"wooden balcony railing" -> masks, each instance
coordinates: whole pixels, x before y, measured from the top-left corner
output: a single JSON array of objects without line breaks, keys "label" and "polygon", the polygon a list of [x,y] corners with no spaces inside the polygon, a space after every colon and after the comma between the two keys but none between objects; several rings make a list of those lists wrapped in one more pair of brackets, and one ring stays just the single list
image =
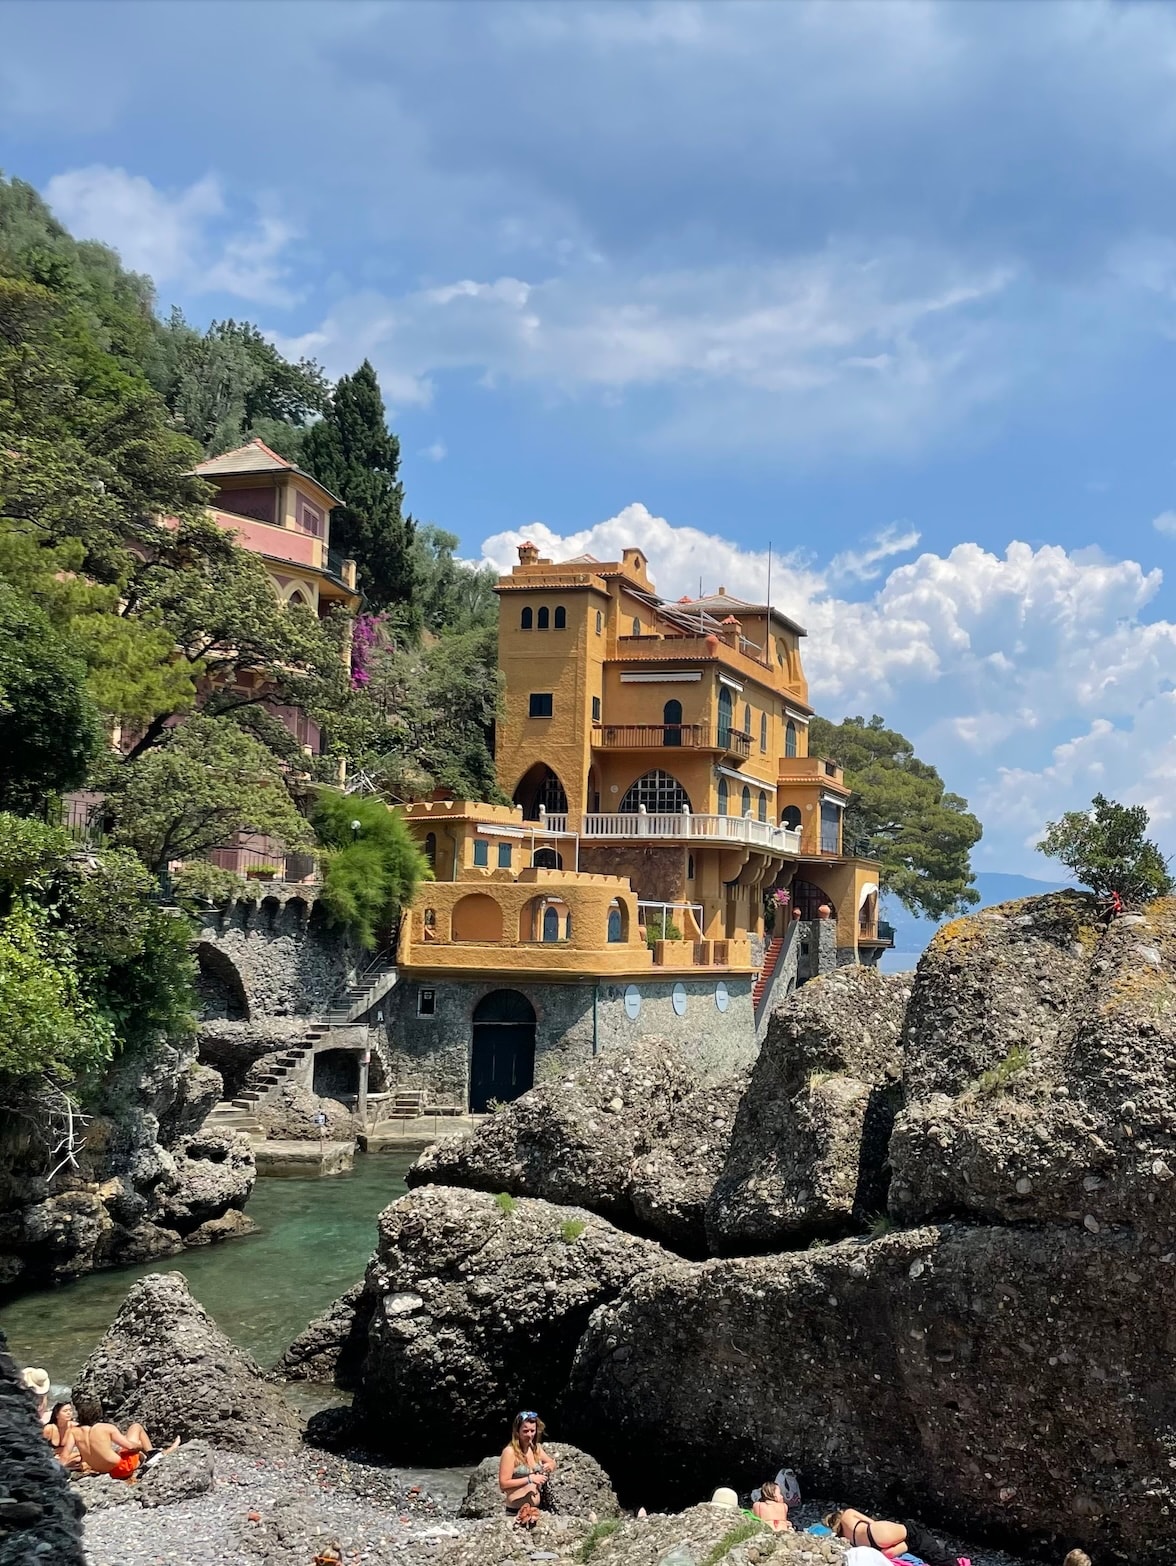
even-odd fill
[{"label": "wooden balcony railing", "polygon": [[746,760],[751,752],[752,738],[750,734],[733,728],[713,727],[707,724],[682,723],[678,724],[663,724],[595,725],[593,729],[593,746],[599,749],[687,749],[720,751]]}]

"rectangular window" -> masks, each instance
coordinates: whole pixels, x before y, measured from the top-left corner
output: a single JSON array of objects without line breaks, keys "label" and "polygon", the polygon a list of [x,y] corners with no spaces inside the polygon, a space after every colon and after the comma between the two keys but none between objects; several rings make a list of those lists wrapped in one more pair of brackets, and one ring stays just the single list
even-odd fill
[{"label": "rectangular window", "polygon": [[436,1009],[436,998],[435,989],[418,989],[417,998],[417,1017],[430,1017],[435,1015]]},{"label": "rectangular window", "polygon": [[552,693],[531,693],[529,699],[529,716],[533,718],[550,718],[553,714],[553,698]]},{"label": "rectangular window", "polygon": [[592,699],[592,721],[597,723],[601,721],[601,698],[595,695]]},{"label": "rectangular window", "polygon": [[512,864],[512,845],[508,843],[499,843],[497,856],[499,868],[510,868]]},{"label": "rectangular window", "polygon": [[473,843],[473,863],[475,867],[488,867],[488,844],[485,839],[478,838]]}]

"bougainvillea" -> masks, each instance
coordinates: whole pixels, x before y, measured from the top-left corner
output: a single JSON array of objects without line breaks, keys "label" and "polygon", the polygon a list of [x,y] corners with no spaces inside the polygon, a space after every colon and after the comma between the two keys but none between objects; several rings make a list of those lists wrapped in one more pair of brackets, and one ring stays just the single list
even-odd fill
[{"label": "bougainvillea", "polygon": [[361,614],[355,619],[352,630],[351,663],[351,681],[353,689],[361,689],[367,686],[371,676],[372,655],[384,638],[385,615]]}]

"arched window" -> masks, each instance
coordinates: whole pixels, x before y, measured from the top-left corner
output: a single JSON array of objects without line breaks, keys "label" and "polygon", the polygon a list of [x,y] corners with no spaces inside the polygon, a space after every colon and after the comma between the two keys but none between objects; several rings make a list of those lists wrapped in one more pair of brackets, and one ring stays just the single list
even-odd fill
[{"label": "arched window", "polygon": [[786,725],[785,736],[785,757],[795,758],[798,754],[797,745],[797,727],[793,720],[789,719]]},{"label": "arched window", "polygon": [[665,703],[663,710],[663,745],[670,747],[680,746],[682,741],[681,727],[682,719],[682,703],[674,698]]},{"label": "arched window", "polygon": [[566,629],[566,609],[562,606],[556,606],[554,613],[554,629]]},{"label": "arched window", "polygon": [[289,606],[310,607],[309,601],[303,592],[296,588],[291,594],[288,600]]},{"label": "arched window", "polygon": [[595,631],[597,635],[602,634],[603,622],[603,616],[601,611],[597,609],[595,617]]},{"label": "arched window", "polygon": [[559,930],[559,916],[557,911],[553,906],[549,906],[544,910],[542,926],[542,938],[544,942],[551,942],[558,941],[560,937]]},{"label": "arched window", "polygon": [[533,612],[531,606],[522,608],[520,620],[520,628],[524,630],[528,630],[532,629],[533,623]]},{"label": "arched window", "polygon": [[634,617],[632,624],[632,635],[638,638],[641,634],[641,624],[639,618]]},{"label": "arched window", "polygon": [[549,612],[548,608],[544,606],[539,608],[537,616],[537,629],[549,629]]},{"label": "arched window", "polygon": [[790,830],[799,830],[802,822],[802,814],[798,806],[788,805],[782,812],[781,824]]},{"label": "arched window", "polygon": [[718,814],[725,817],[728,813],[728,786],[726,778],[720,778],[718,786]]},{"label": "arched window", "polygon": [[767,796],[765,792],[761,790],[758,795],[757,808],[757,819],[761,822],[767,822]]},{"label": "arched window", "polygon": [[741,814],[744,819],[750,818],[751,814],[751,792],[749,786],[743,785],[741,796]]},{"label": "arched window", "polygon": [[693,854],[688,854],[687,871],[687,879],[693,881],[695,874],[695,864]]},{"label": "arched window", "polygon": [[532,867],[556,870],[562,870],[563,866],[562,857],[556,850],[550,847],[544,847],[536,850],[531,861]]},{"label": "arched window", "polygon": [[437,920],[436,909],[428,908],[424,911],[423,920],[424,940],[434,942],[437,938]]},{"label": "arched window", "polygon": [[516,787],[513,798],[514,803],[522,807],[525,820],[532,821],[539,819],[539,806],[543,807],[546,814],[565,814],[568,809],[566,793],[558,775],[543,763],[537,763],[527,771]]},{"label": "arched window", "polygon": [[718,704],[718,741],[721,746],[729,745],[732,727],[732,713],[733,701],[731,693],[728,687],[722,686],[719,691]]},{"label": "arched window", "polygon": [[564,938],[570,942],[572,938],[573,926],[572,912],[569,908],[565,921]]},{"label": "arched window", "polygon": [[607,919],[607,940],[610,944],[623,942],[624,938],[624,931],[622,911],[619,905],[613,904],[609,909]]},{"label": "arched window", "polygon": [[796,878],[791,885],[792,908],[798,910],[803,920],[812,920],[819,917],[818,909],[822,906],[828,906],[832,916],[836,918],[836,909],[832,899],[821,888],[810,882]]},{"label": "arched window", "polygon": [[761,713],[760,724],[760,747],[761,753],[766,753],[768,746],[768,716],[766,711]]},{"label": "arched window", "polygon": [[691,808],[689,798],[679,782],[671,775],[659,769],[648,772],[631,785],[622,800],[619,809],[622,814],[636,814],[643,805],[650,814],[678,814]]},{"label": "arched window", "polygon": [[425,856],[431,868],[435,868],[436,864],[437,842],[436,833],[430,832],[426,835],[424,847]]},{"label": "arched window", "polygon": [[752,732],[752,712],[749,704],[745,704],[744,711],[744,717],[743,732],[750,736]]}]

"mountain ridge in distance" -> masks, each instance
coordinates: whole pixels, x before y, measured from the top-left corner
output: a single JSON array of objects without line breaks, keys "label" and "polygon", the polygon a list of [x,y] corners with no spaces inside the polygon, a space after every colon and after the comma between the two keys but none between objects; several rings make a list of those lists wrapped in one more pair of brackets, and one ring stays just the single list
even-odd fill
[{"label": "mountain ridge in distance", "polygon": [[[911,914],[895,900],[884,898],[881,917],[891,923],[895,930],[895,942],[893,950],[884,954],[881,967],[884,973],[912,970],[936,931],[947,921],[919,918]],[[971,912],[1017,898],[1042,895],[1071,888],[1071,882],[1049,882],[1018,874],[1001,872],[980,872],[974,878],[975,889],[980,893],[980,901]]]}]

